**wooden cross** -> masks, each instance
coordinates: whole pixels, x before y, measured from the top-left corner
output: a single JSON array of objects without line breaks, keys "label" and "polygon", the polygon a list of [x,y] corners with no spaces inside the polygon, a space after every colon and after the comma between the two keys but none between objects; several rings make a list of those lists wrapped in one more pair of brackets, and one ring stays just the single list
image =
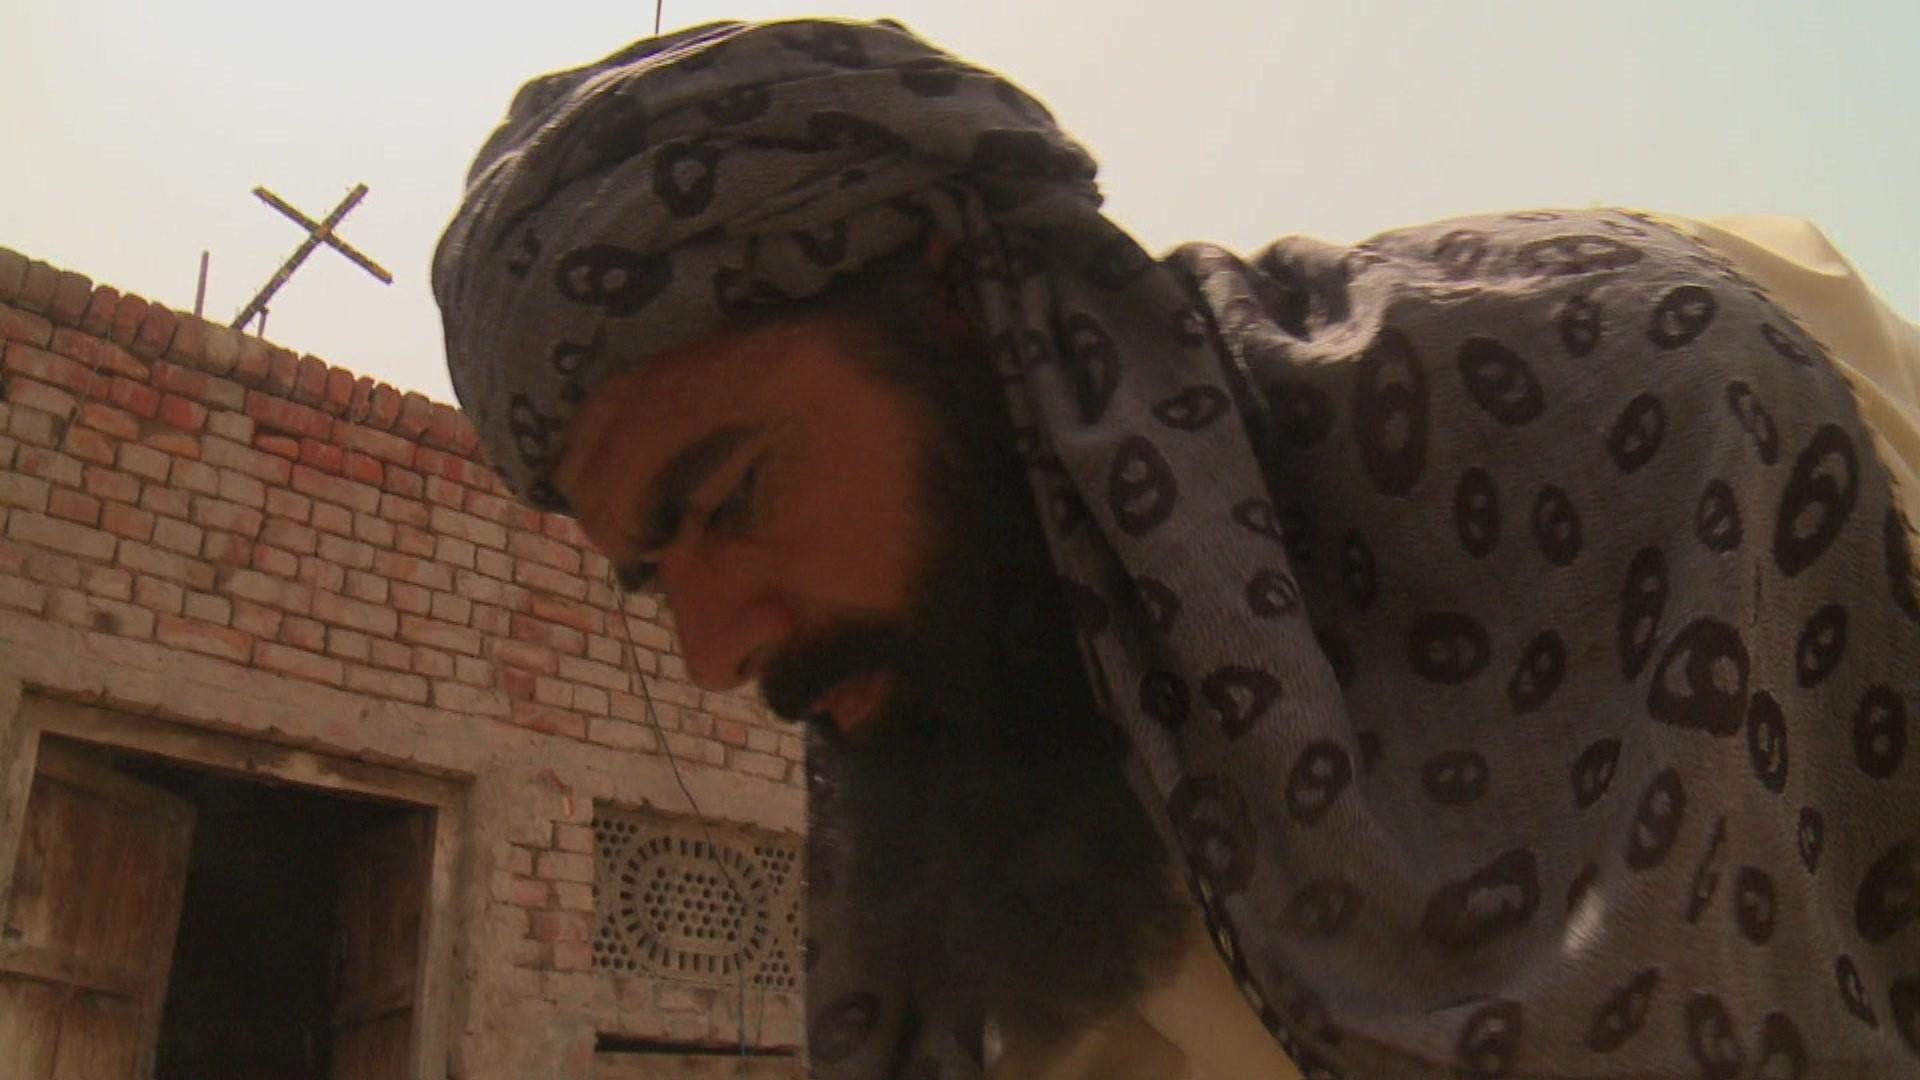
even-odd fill
[{"label": "wooden cross", "polygon": [[306,229],[309,235],[281,266],[267,283],[239,313],[231,325],[237,329],[243,328],[257,315],[261,317],[263,330],[267,303],[279,288],[283,287],[298,267],[322,243],[327,244],[386,285],[392,283],[392,274],[333,234],[334,229],[368,192],[366,184],[357,184],[323,221],[316,222],[263,187],[256,187],[253,193],[265,203]]}]

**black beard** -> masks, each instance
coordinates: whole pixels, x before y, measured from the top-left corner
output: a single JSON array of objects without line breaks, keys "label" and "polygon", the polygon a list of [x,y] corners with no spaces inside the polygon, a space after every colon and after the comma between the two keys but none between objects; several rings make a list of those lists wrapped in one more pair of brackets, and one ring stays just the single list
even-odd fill
[{"label": "black beard", "polygon": [[800,720],[816,697],[846,678],[872,671],[892,672],[897,686],[884,709],[848,737],[820,723],[812,741],[815,831],[838,830],[851,838],[847,885],[863,923],[853,934],[884,972],[906,972],[916,991],[1036,1036],[1055,1034],[1119,1006],[1168,967],[1184,923],[1162,844],[1120,772],[1125,750],[1119,731],[1094,705],[1020,467],[1002,449],[987,469],[975,453],[934,469],[931,502],[954,539],[903,625],[856,625],[790,650],[771,664],[761,688],[775,712]]}]

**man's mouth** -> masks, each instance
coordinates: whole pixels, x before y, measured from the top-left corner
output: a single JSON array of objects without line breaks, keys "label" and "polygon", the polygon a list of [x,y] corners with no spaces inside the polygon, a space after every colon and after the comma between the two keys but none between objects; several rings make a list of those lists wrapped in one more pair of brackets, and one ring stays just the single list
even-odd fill
[{"label": "man's mouth", "polygon": [[808,717],[815,721],[829,724],[844,734],[852,734],[872,720],[881,710],[894,687],[895,677],[889,673],[876,671],[853,677],[837,684],[814,701],[807,711]]}]

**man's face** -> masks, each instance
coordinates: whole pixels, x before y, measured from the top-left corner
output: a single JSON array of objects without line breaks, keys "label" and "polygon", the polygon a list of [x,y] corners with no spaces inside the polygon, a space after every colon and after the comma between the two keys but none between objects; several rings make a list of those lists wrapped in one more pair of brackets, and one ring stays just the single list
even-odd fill
[{"label": "man's face", "polygon": [[[577,418],[554,478],[592,542],[610,557],[626,582],[661,591],[675,617],[689,676],[702,688],[724,691],[763,677],[796,654],[815,653],[853,627],[895,627],[907,618],[933,551],[925,469],[934,423],[916,397],[875,377],[859,355],[869,338],[839,322],[816,318],[718,336],[663,353],[600,386]],[[889,695],[890,677],[868,663],[839,666],[849,677],[821,684],[831,662],[806,665],[812,679],[786,679],[781,711],[828,718],[844,732],[875,716]]]}]

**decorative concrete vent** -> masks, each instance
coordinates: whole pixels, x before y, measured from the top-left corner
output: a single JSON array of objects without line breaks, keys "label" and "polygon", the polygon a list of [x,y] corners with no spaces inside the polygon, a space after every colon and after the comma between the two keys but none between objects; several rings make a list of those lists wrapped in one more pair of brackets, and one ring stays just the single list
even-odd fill
[{"label": "decorative concrete vent", "polygon": [[736,987],[743,972],[750,985],[776,991],[797,991],[800,986],[800,837],[678,817],[597,803],[593,822],[596,840],[594,966],[619,974],[663,977],[721,987]]}]

